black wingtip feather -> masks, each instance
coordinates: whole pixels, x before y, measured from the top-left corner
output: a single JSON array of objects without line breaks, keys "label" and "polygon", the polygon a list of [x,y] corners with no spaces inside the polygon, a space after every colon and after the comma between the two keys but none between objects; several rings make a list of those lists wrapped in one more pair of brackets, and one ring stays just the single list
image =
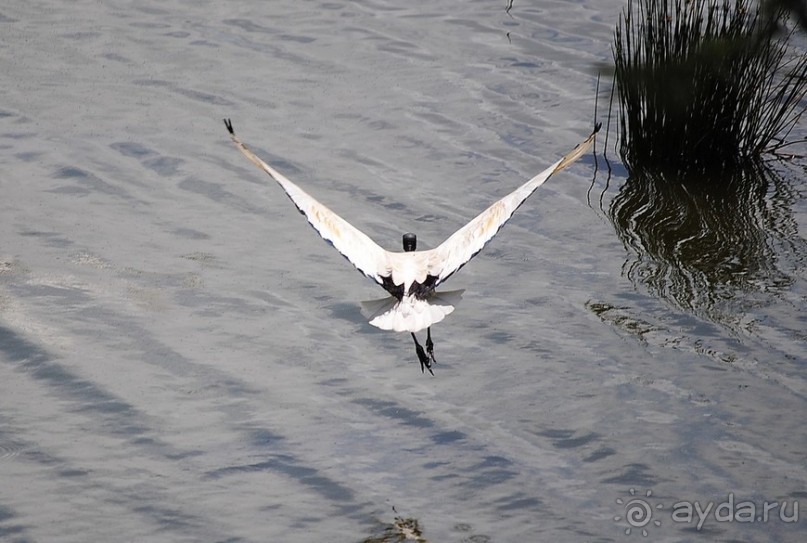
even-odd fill
[{"label": "black wingtip feather", "polygon": [[231,135],[234,135],[234,131],[231,120],[228,118],[224,119],[223,120],[225,125]]}]

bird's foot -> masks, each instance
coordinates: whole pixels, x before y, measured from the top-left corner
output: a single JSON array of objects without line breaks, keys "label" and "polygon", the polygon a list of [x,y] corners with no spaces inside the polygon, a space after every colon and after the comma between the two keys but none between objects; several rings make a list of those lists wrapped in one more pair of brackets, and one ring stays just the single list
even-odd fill
[{"label": "bird's foot", "polygon": [[434,345],[431,339],[430,335],[429,335],[425,343],[426,348],[426,352],[430,358],[432,363],[436,364],[436,358],[435,358],[433,353]]},{"label": "bird's foot", "polygon": [[422,346],[416,343],[416,350],[421,366],[422,373],[425,373],[426,368],[433,377],[434,374],[431,367],[432,365],[432,360],[429,355],[427,355]]}]

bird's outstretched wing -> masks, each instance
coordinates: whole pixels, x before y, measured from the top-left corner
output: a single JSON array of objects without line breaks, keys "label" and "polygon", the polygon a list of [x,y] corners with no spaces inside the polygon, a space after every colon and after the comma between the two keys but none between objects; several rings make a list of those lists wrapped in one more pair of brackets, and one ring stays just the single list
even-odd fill
[{"label": "bird's outstretched wing", "polygon": [[254,154],[235,134],[230,119],[224,121],[232,139],[242,154],[254,164],[265,172],[280,185],[299,210],[322,238],[331,244],[364,275],[383,285],[383,276],[389,275],[387,252],[373,241],[369,237],[312,197]]},{"label": "bird's outstretched wing", "polygon": [[561,159],[525,183],[514,191],[493,204],[462,228],[458,230],[433,251],[438,255],[439,269],[432,270],[429,274],[437,276],[437,285],[457,271],[480,251],[494,236],[510,218],[518,207],[541,185],[551,176],[576,160],[588,150],[601,126],[597,124],[589,137]]}]

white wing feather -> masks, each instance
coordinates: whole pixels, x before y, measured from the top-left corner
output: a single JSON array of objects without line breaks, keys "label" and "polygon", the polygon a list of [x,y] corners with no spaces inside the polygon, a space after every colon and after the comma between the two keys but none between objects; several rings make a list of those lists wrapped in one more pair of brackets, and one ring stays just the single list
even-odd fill
[{"label": "white wing feather", "polygon": [[430,270],[429,274],[438,277],[436,285],[442,282],[458,270],[479,252],[495,235],[510,218],[519,206],[541,185],[553,174],[563,169],[584,154],[592,144],[600,126],[597,125],[591,135],[561,159],[525,183],[514,191],[493,204],[443,242],[440,246],[432,250],[439,258],[431,259],[436,265],[436,269]]},{"label": "white wing feather", "polygon": [[312,197],[258,157],[235,136],[230,120],[224,120],[233,141],[244,156],[274,179],[283,189],[296,206],[306,217],[322,238],[330,243],[362,273],[382,285],[382,276],[389,275],[388,253],[362,232]]},{"label": "white wing feather", "polygon": [[428,275],[438,278],[434,286],[438,285],[462,267],[487,244],[510,218],[518,207],[541,185],[550,177],[576,160],[586,152],[593,142],[601,125],[597,125],[589,137],[562,158],[509,194],[493,204],[456,232],[435,249],[410,253],[393,253],[386,251],[375,243],[369,237],[312,197],[258,157],[236,137],[229,120],[224,120],[232,139],[243,155],[277,182],[312,226],[362,273],[383,286],[383,278],[392,276],[395,284],[408,283],[405,277],[397,277],[405,268],[407,277],[422,283]]}]

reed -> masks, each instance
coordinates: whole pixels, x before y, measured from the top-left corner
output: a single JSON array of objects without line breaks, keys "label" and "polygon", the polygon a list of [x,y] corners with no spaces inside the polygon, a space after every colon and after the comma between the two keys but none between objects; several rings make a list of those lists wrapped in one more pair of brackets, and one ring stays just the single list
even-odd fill
[{"label": "reed", "polygon": [[[765,153],[777,151],[792,142],[785,141],[807,106],[804,99],[807,88],[807,55],[788,55],[788,44],[793,32],[768,33],[769,22],[749,0],[630,0],[616,28],[613,52],[619,104],[619,152],[630,171],[669,171],[681,175],[731,170],[761,159]],[[778,16],[788,17],[783,10]]]}]

